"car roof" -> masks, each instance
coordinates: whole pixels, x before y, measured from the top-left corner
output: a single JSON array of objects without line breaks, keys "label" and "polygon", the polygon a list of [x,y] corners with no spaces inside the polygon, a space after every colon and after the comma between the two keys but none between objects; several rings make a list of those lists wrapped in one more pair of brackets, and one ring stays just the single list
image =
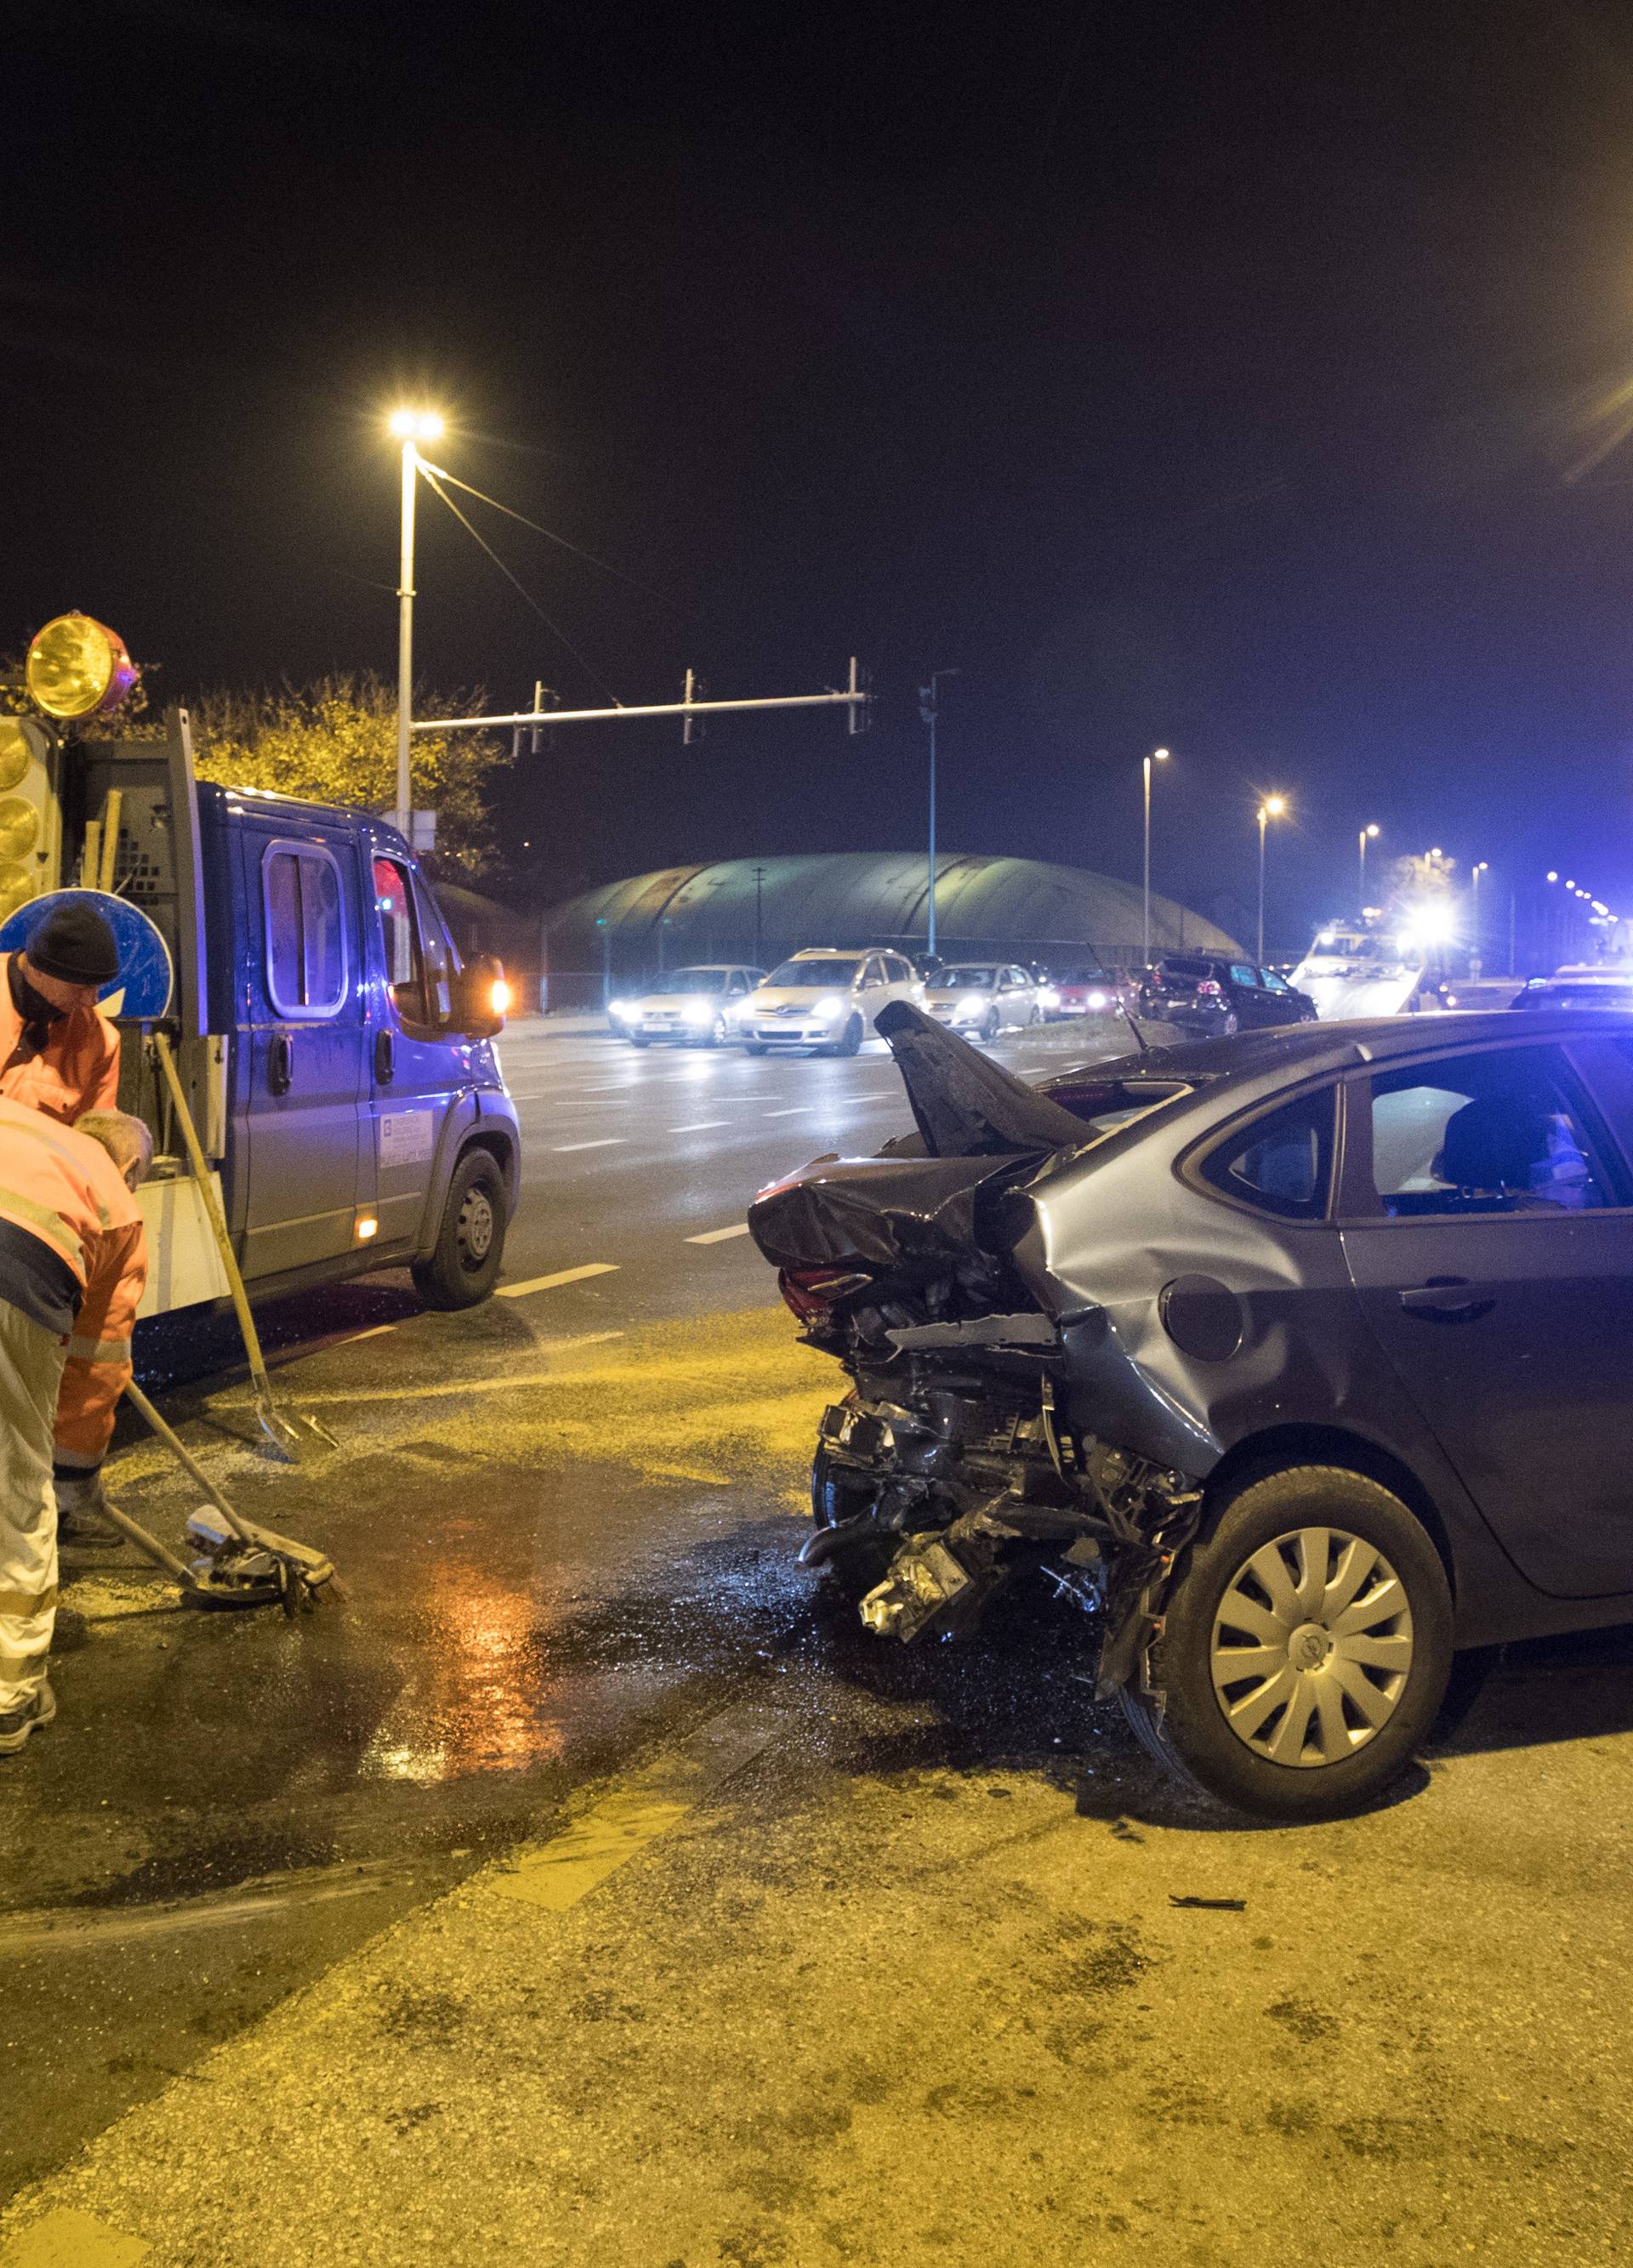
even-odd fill
[{"label": "car roof", "polygon": [[1603,1035],[1628,1036],[1627,1011],[1581,1008],[1552,1013],[1542,1027],[1510,1009],[1456,1012],[1293,1025],[1168,1047],[1153,1045],[1146,1051],[1089,1064],[1062,1076],[1072,1080],[1105,1077],[1245,1081],[1276,1071],[1295,1077],[1435,1053],[1449,1047],[1504,1040],[1523,1041]]}]

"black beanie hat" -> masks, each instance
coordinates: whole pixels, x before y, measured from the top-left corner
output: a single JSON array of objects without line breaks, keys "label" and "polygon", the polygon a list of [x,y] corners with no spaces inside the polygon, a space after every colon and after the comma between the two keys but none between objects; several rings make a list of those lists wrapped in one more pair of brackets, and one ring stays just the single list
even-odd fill
[{"label": "black beanie hat", "polygon": [[29,934],[26,950],[30,967],[42,976],[67,983],[100,986],[119,976],[120,963],[117,947],[109,923],[94,908],[81,902],[71,901],[55,908]]}]

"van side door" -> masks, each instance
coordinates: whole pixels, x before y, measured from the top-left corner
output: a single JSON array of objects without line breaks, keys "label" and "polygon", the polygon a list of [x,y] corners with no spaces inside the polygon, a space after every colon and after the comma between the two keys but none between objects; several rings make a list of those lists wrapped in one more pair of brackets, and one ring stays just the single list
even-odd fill
[{"label": "van side door", "polygon": [[388,843],[374,844],[370,945],[379,978],[371,987],[370,1101],[381,1246],[414,1244],[418,1237],[450,1114],[475,1086],[470,1043],[450,1033],[448,1023],[457,956],[439,910],[407,858]]},{"label": "van side door", "polygon": [[337,830],[282,831],[277,825],[245,824],[240,841],[248,967],[239,993],[246,1020],[238,1037],[248,1057],[246,1127],[248,1159],[242,1269],[249,1279],[344,1256],[354,1248],[358,1209],[372,1192],[360,1175],[359,1110],[366,1093],[364,1005],[360,976],[362,913],[355,838]]}]

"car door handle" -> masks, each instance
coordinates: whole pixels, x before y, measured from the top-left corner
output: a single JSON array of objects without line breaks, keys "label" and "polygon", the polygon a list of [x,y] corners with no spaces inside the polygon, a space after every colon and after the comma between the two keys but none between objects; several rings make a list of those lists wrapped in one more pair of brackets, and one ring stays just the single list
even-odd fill
[{"label": "car door handle", "polygon": [[393,1078],[395,1067],[395,1035],[388,1027],[381,1027],[376,1034],[373,1054],[374,1076],[381,1083],[389,1083]]},{"label": "car door handle", "polygon": [[1476,1320],[1493,1310],[1496,1300],[1478,1294],[1467,1296],[1473,1289],[1466,1278],[1436,1278],[1421,1285],[1401,1289],[1397,1295],[1402,1309],[1431,1320],[1452,1322]]},{"label": "car door handle", "polygon": [[272,1094],[286,1094],[292,1085],[293,1057],[292,1038],[287,1033],[279,1031],[272,1035],[268,1049],[268,1086]]}]

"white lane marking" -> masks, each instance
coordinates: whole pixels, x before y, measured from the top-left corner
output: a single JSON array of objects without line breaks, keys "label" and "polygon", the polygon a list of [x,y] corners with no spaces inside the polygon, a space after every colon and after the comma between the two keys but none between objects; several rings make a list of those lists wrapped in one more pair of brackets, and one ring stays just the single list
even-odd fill
[{"label": "white lane marking", "polygon": [[699,1122],[671,1127],[666,1130],[673,1133],[681,1134],[701,1130],[709,1130],[728,1125],[731,1122],[726,1119]]},{"label": "white lane marking", "polygon": [[595,1139],[565,1145],[553,1145],[558,1154],[606,1146],[616,1146],[624,1144],[628,1138],[601,1138]]},{"label": "white lane marking", "polygon": [[684,1241],[692,1245],[707,1245],[748,1234],[749,1227],[746,1222],[688,1237]]},{"label": "white lane marking", "polygon": [[498,1287],[497,1296],[513,1299],[612,1272],[618,1272],[618,1263],[589,1263],[519,1283]]},{"label": "white lane marking", "polygon": [[339,1343],[343,1344],[355,1344],[390,1332],[397,1327],[395,1323],[387,1323],[353,1334]]},{"label": "white lane marking", "polygon": [[793,1115],[800,1115],[817,1107],[814,1105],[803,1105],[787,1108],[766,1112],[762,1115],[767,1118],[774,1118]]}]

